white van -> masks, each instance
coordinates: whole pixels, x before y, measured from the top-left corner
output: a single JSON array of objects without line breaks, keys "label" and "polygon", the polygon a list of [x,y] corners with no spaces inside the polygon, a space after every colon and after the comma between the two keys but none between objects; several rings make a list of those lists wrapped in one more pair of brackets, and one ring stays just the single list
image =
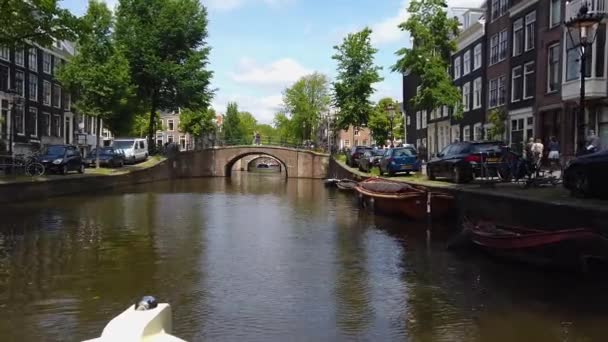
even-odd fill
[{"label": "white van", "polygon": [[118,138],[113,141],[111,146],[115,148],[123,151],[125,155],[125,162],[131,164],[147,160],[148,156],[148,151],[147,140],[143,138]]}]

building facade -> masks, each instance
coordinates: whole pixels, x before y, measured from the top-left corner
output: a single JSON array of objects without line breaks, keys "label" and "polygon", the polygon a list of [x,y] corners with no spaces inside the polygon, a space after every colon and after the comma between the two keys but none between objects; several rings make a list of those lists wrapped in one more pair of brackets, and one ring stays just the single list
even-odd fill
[{"label": "building facade", "polygon": [[158,147],[173,143],[178,144],[180,151],[194,150],[196,143],[194,137],[187,133],[180,131],[179,124],[181,110],[179,109],[176,111],[163,111],[160,115],[160,126],[163,130],[157,130],[156,135],[156,143]]},{"label": "building facade", "polygon": [[348,149],[354,146],[371,146],[374,142],[370,130],[366,127],[356,127],[350,126],[347,130],[343,130],[339,131],[338,138],[338,147],[341,149]]}]

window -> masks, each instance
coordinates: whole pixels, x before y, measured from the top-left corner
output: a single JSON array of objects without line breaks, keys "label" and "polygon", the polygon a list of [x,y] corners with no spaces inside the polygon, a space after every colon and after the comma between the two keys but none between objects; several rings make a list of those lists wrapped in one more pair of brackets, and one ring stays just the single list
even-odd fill
[{"label": "window", "polygon": [[463,58],[463,62],[464,66],[463,75],[467,75],[471,70],[471,52],[472,51],[468,50],[464,53]]},{"label": "window", "polygon": [[505,29],[505,31],[500,32],[499,39],[499,60],[501,61],[505,59],[506,59],[508,48],[508,33]]},{"label": "window", "polygon": [[33,101],[37,101],[38,97],[38,78],[35,74],[30,74],[29,77],[29,99]]},{"label": "window", "polygon": [[507,13],[508,5],[508,0],[500,0],[500,15],[503,15]]},{"label": "window", "polygon": [[421,112],[419,111],[415,114],[417,115],[416,120],[416,129],[421,129],[422,117]]},{"label": "window", "polygon": [[359,140],[358,139],[354,139],[354,146],[359,146]]},{"label": "window", "polygon": [[481,42],[474,47],[474,66],[473,70],[476,70],[480,68],[482,63],[482,47]]},{"label": "window", "polygon": [[523,18],[521,18],[516,20],[513,24],[513,56],[516,56],[520,55],[523,51],[524,39],[523,22]]},{"label": "window", "polygon": [[354,128],[354,134],[355,136],[359,136],[359,128]]},{"label": "window", "polygon": [[167,119],[167,124],[169,132],[170,131],[174,131],[174,120],[170,119],[168,121]]},{"label": "window", "polygon": [[14,111],[13,117],[15,121],[15,128],[14,126],[15,132],[19,135],[25,135],[25,127],[24,114],[24,110],[23,106],[14,106]]},{"label": "window", "polygon": [[523,94],[523,99],[529,99],[534,97],[535,87],[534,62],[529,62],[524,65]]},{"label": "window", "polygon": [[547,92],[553,92],[558,90],[559,84],[559,66],[560,44],[558,43],[548,47],[548,62],[547,69],[548,67],[547,74]]},{"label": "window", "polygon": [[444,106],[442,107],[443,117],[447,117],[449,113],[448,110],[448,106]]},{"label": "window", "polygon": [[16,49],[15,52],[15,64],[19,66],[24,66],[24,50],[22,49]]},{"label": "window", "polygon": [[406,125],[408,125],[408,127],[411,123],[410,117],[408,114],[406,117]]},{"label": "window", "polygon": [[0,49],[0,59],[8,61],[10,61],[10,50],[9,48],[5,46],[1,46]]},{"label": "window", "polygon": [[473,135],[474,133],[473,140],[475,141],[479,141],[483,140],[483,129],[480,122],[474,125]]},{"label": "window", "polygon": [[464,84],[462,90],[462,95],[463,111],[467,111],[470,110],[470,82],[468,82]]},{"label": "window", "polygon": [[460,140],[460,130],[459,126],[453,126],[452,129],[452,141],[455,142]]},{"label": "window", "polygon": [[[350,145],[350,141],[347,139],[344,140],[344,145],[345,147],[349,147]],[[171,138],[172,140],[172,135]]]},{"label": "window", "polygon": [[506,78],[505,76],[501,76],[498,80],[498,104],[503,106],[506,102]]},{"label": "window", "polygon": [[38,115],[37,108],[33,107],[30,107],[29,109],[28,126],[28,130],[30,135],[33,136],[38,136]]},{"label": "window", "polygon": [[15,88],[17,92],[18,95],[23,96],[24,96],[24,88],[25,84],[24,79],[24,72],[20,71],[16,71],[15,76]]},{"label": "window", "polygon": [[422,111],[422,118],[421,127],[424,128],[422,129],[427,128],[427,111],[425,110],[426,111]]},{"label": "window", "polygon": [[9,67],[4,65],[0,65],[0,91],[2,91],[6,92],[10,87],[10,74]]},{"label": "window", "polygon": [[45,52],[43,52],[43,71],[48,74],[52,73],[51,72],[51,56],[49,53]]},{"label": "window", "polygon": [[172,135],[168,135],[167,138],[167,142],[169,143],[173,143],[174,139],[174,136]]},{"label": "window", "polygon": [[53,69],[52,70],[53,75],[55,75],[57,71],[63,64],[63,60],[60,59],[56,57],[54,57]]},{"label": "window", "polygon": [[458,79],[461,75],[461,69],[460,56],[454,59],[454,79]]},{"label": "window", "polygon": [[499,46],[498,48],[499,42],[499,36],[500,35],[496,34],[495,35],[491,37],[490,46],[491,46],[490,51],[490,65],[498,63],[499,59],[499,51],[498,53]]},{"label": "window", "polygon": [[463,127],[463,141],[469,141],[470,139],[470,127],[471,126],[467,125]]},{"label": "window", "polygon": [[65,110],[71,110],[71,94],[68,92],[63,92],[64,96],[63,105]]},{"label": "window", "polygon": [[52,136],[59,137],[61,137],[61,130],[60,132],[61,127],[60,123],[61,119],[61,116],[59,115],[53,115],[52,118],[52,129],[51,127],[52,132]]},{"label": "window", "polygon": [[[577,29],[572,29],[572,39],[566,39],[566,81],[570,81],[574,80],[579,79],[580,75],[580,61],[581,49],[579,39],[579,34]],[[586,57],[586,68],[585,77],[591,77],[592,61],[592,49],[590,48],[585,49]],[[572,40],[574,39],[574,45]]]},{"label": "window", "polygon": [[53,106],[57,108],[61,108],[61,88],[59,85],[55,84],[53,86],[53,96],[52,103],[53,101]]},{"label": "window", "polygon": [[512,69],[512,73],[511,96],[511,102],[516,102],[520,100],[522,96],[522,68],[521,66],[517,66]]},{"label": "window", "polygon": [[499,15],[500,8],[499,4],[499,0],[492,0],[491,8],[492,10],[492,20],[498,19]]},{"label": "window", "polygon": [[50,82],[46,81],[43,81],[43,104],[49,106],[51,105],[51,86]]},{"label": "window", "polygon": [[527,51],[533,49],[535,45],[535,28],[536,12],[534,11],[526,15],[525,20],[525,51]]},{"label": "window", "polygon": [[561,6],[562,0],[551,0],[550,7],[550,27],[558,26],[561,22]]},{"label": "window", "polygon": [[482,80],[480,76],[479,78],[475,79],[473,85],[473,108],[476,109],[481,107],[482,95]]},{"label": "window", "polygon": [[29,69],[33,71],[37,71],[38,70],[37,57],[37,49],[35,48],[30,48],[28,51],[28,65]]},{"label": "window", "polygon": [[497,78],[489,81],[489,107],[492,108],[497,106],[498,104],[498,82]]},{"label": "window", "polygon": [[42,118],[42,123],[43,131],[46,136],[51,136],[51,123],[50,114],[48,113],[43,113]]}]

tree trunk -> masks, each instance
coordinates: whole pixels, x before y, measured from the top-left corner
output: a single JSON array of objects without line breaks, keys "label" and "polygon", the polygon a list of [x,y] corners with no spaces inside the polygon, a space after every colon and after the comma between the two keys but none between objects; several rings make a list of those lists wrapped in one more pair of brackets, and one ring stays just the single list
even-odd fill
[{"label": "tree trunk", "polygon": [[151,154],[155,153],[156,149],[156,147],[154,143],[155,125],[156,104],[152,100],[152,106],[150,112],[149,124],[148,137],[148,149],[150,154]]},{"label": "tree trunk", "polygon": [[96,118],[96,168],[99,169],[100,165],[99,161],[101,133],[101,119],[99,115]]}]

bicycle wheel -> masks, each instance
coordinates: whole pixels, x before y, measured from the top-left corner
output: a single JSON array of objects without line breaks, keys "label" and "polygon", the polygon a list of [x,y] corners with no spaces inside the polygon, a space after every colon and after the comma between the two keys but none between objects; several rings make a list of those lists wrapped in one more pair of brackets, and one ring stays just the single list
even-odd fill
[{"label": "bicycle wheel", "polygon": [[29,176],[36,177],[41,176],[45,173],[45,168],[42,164],[38,163],[31,163],[26,166],[26,174]]}]

